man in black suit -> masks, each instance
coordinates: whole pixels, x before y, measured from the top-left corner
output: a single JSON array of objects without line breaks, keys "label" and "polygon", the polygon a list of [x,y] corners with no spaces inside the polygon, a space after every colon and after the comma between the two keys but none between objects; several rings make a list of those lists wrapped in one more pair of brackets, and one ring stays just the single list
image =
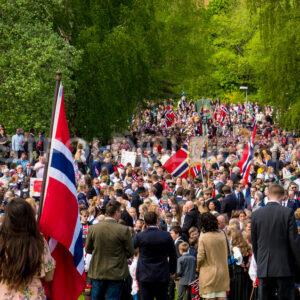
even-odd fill
[{"label": "man in black suit", "polygon": [[138,281],[142,300],[154,300],[155,297],[158,300],[168,300],[168,287],[170,276],[174,276],[176,269],[176,252],[173,240],[169,232],[164,231],[157,229],[157,215],[153,212],[147,212],[144,217],[146,228],[146,230],[136,235],[134,239],[134,247],[139,249],[139,257],[137,266],[136,277]]},{"label": "man in black suit", "polygon": [[163,185],[158,181],[159,179],[158,175],[154,174],[153,174],[151,179],[152,179],[153,186],[157,189],[156,190],[155,196],[159,199],[161,198],[163,189]]},{"label": "man in black suit", "polygon": [[238,167],[234,167],[232,171],[233,172],[230,178],[230,180],[232,180],[234,184],[238,184],[238,182],[239,182],[241,178],[240,173],[240,168]]},{"label": "man in black suit", "polygon": [[242,187],[240,184],[236,184],[232,187],[234,188],[234,192],[232,194],[236,199],[236,204],[237,202],[236,209],[236,210],[240,210],[243,209],[245,202],[244,196],[242,192],[241,193]]},{"label": "man in black suit", "polygon": [[132,201],[131,206],[135,208],[137,213],[138,218],[139,216],[139,207],[143,202],[143,198],[146,196],[147,192],[145,188],[146,187],[140,186],[142,187],[138,187],[137,192],[137,194],[136,192],[133,198],[132,196]]},{"label": "man in black suit", "polygon": [[259,209],[252,214],[251,229],[251,236],[254,256],[257,263],[257,275],[259,279],[259,300],[268,300],[275,299],[276,292],[279,300],[290,300],[294,299],[294,279],[296,268],[300,266],[300,242],[294,216],[292,209],[282,206],[281,203],[284,198],[284,189],[279,185],[275,184],[271,186],[269,191],[270,199],[265,207]]},{"label": "man in black suit", "polygon": [[188,232],[191,227],[197,227],[199,222],[199,220],[201,217],[201,215],[198,209],[194,204],[192,201],[188,201],[185,205],[186,205],[187,213],[184,219],[184,223],[182,227],[182,238],[186,241],[188,241],[189,237]]},{"label": "man in black suit", "polygon": [[222,190],[225,196],[223,200],[221,202],[221,214],[227,213],[228,219],[232,218],[231,217],[231,214],[233,210],[236,210],[237,205],[237,201],[235,197],[231,194],[231,189],[229,186],[225,185]]},{"label": "man in black suit", "polygon": [[91,199],[99,194],[100,190],[98,186],[100,183],[98,178],[94,178],[93,181],[93,185],[88,192],[87,195],[88,200]]},{"label": "man in black suit", "polygon": [[222,190],[225,185],[226,179],[226,175],[222,174],[221,176],[220,174],[220,180],[216,185],[215,187],[219,194],[220,193],[221,195],[222,191]]}]

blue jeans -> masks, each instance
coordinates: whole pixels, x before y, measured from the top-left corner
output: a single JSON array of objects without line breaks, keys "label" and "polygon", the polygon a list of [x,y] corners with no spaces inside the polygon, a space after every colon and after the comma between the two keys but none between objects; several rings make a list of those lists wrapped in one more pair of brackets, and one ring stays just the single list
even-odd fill
[{"label": "blue jeans", "polygon": [[110,300],[120,300],[124,281],[110,280],[94,280],[93,278],[92,283],[92,300],[105,300],[103,299]]},{"label": "blue jeans", "polygon": [[136,294],[131,296],[133,297],[133,300],[138,300],[138,295]]}]

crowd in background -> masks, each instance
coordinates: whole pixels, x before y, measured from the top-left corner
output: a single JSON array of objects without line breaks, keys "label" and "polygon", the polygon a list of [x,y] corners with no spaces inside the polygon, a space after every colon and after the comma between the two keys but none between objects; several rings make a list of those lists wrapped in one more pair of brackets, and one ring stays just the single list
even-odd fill
[{"label": "crowd in background", "polygon": [[[223,123],[216,116],[208,120],[208,132],[204,132],[201,112],[197,111],[194,101],[188,102],[184,96],[175,107],[172,102],[159,106],[152,104],[142,112],[141,116],[132,119],[125,137],[116,137],[104,144],[95,139],[91,144],[79,139],[74,146],[74,160],[84,244],[91,229],[107,217],[107,207],[112,206],[109,216],[113,218],[116,209],[112,205],[116,202],[120,203],[120,214],[116,221],[127,227],[137,249],[143,247],[138,235],[147,228],[155,226],[168,233],[164,238],[171,239],[176,251],[175,256],[175,268],[168,280],[168,299],[184,299],[185,293],[189,300],[199,293],[203,298],[247,300],[252,296],[258,299],[257,290],[258,283],[253,255],[251,231],[251,214],[267,205],[270,198],[270,187],[274,184],[280,184],[284,189],[284,199],[281,203],[292,211],[300,233],[300,144],[298,132],[288,132],[281,129],[277,123],[277,112],[270,106],[262,107],[253,103],[234,105],[227,105],[228,117]],[[25,136],[22,129],[17,130],[11,142],[6,136],[3,124],[0,128],[0,153],[2,163],[0,173],[0,190],[1,214],[7,204],[15,197],[25,199],[37,212],[39,199],[30,197],[29,180],[34,177],[43,178],[47,140],[42,131],[36,139],[33,129]],[[192,137],[205,134],[209,135],[208,144],[201,151],[201,171],[196,177],[176,178],[163,169],[164,163]],[[136,270],[139,258],[139,250],[128,250],[131,255],[125,268],[131,272],[123,272],[122,299],[141,299],[140,291]],[[257,120],[254,154],[248,180],[243,179],[238,164],[251,134],[253,118]],[[122,149],[136,152],[135,165],[121,165]],[[91,288],[90,280],[95,279],[89,269],[92,257],[88,244],[85,264],[88,277],[86,294],[87,298]],[[165,112],[166,105],[172,109],[175,117],[171,125],[167,123]],[[211,100],[211,114],[222,104]],[[105,253],[107,261],[118,260],[113,253]],[[190,285],[198,278],[199,291]],[[299,295],[299,287],[295,281],[295,294]],[[213,261],[218,267],[218,272],[210,265]],[[215,284],[207,285],[208,280],[213,280]],[[219,239],[221,247],[214,246]],[[113,276],[107,279],[113,280]]]}]

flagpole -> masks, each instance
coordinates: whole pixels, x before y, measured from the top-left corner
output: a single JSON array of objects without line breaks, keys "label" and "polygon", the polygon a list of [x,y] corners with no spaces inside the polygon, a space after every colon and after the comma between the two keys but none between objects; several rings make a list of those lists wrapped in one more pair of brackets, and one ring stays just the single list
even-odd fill
[{"label": "flagpole", "polygon": [[45,159],[45,164],[43,176],[42,187],[41,192],[39,209],[38,214],[38,222],[40,219],[43,207],[45,194],[46,182],[47,177],[48,173],[49,163],[49,152],[51,148],[52,138],[53,129],[54,119],[56,108],[58,95],[61,81],[61,72],[59,69],[56,73],[56,81],[54,97],[52,109],[51,121],[50,126],[49,133],[49,137],[48,152]]}]

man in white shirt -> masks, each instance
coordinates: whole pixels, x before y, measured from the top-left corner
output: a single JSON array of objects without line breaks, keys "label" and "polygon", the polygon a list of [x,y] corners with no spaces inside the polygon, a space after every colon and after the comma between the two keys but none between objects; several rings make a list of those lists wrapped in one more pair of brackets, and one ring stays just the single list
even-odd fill
[{"label": "man in white shirt", "polygon": [[39,159],[39,161],[35,164],[33,169],[34,169],[35,172],[36,170],[36,177],[39,178],[43,178],[45,163],[45,158],[44,156],[40,156]]}]

